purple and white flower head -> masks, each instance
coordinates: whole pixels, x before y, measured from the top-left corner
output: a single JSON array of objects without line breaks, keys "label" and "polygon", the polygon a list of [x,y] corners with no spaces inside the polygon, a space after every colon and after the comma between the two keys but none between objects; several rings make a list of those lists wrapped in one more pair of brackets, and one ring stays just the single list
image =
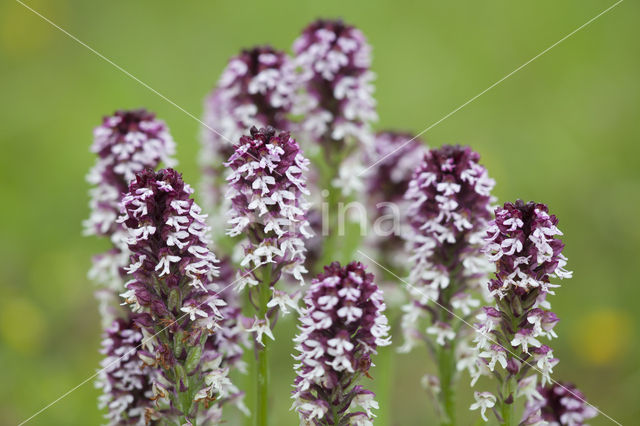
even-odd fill
[{"label": "purple and white flower head", "polygon": [[[370,243],[389,264],[397,269],[406,263],[405,242],[412,230],[408,223],[407,211],[409,202],[404,197],[414,172],[420,164],[427,149],[422,140],[415,138],[407,132],[389,131],[384,131],[376,133],[374,146],[366,159],[366,163],[375,165],[368,173],[366,180],[367,205],[373,213],[372,220],[374,231]],[[394,217],[394,223],[391,227],[383,222],[386,217]],[[399,229],[395,229],[397,224]]]},{"label": "purple and white flower head", "polygon": [[493,200],[491,193],[494,183],[483,166],[479,164],[479,154],[467,147],[445,145],[441,148],[429,150],[415,170],[404,197],[409,203],[407,217],[412,229],[407,242],[412,253],[410,258],[412,265],[409,280],[412,284],[410,291],[413,299],[405,310],[404,327],[406,342],[400,350],[409,351],[418,340],[420,325],[418,312],[423,310],[431,314],[433,324],[427,330],[427,334],[433,334],[440,345],[454,338],[450,325],[437,322],[440,307],[431,306],[435,300],[452,312],[456,311],[465,316],[480,305],[472,293],[480,291],[480,284],[491,270],[491,264],[487,262],[482,252],[482,239],[492,215],[491,204]]},{"label": "purple and white flower head", "polygon": [[321,142],[333,140],[338,141],[353,137],[366,145],[372,142],[369,126],[370,122],[377,120],[376,106],[373,96],[373,81],[376,75],[370,70],[371,62],[371,48],[361,31],[338,20],[317,20],[308,26],[294,43],[295,63],[302,71],[301,77],[306,90],[306,96],[299,106],[304,114],[303,130],[315,140]]},{"label": "purple and white flower head", "polygon": [[312,236],[306,216],[309,206],[305,199],[309,192],[306,187],[306,177],[309,161],[305,158],[296,141],[286,132],[278,132],[270,127],[259,129],[253,127],[248,136],[243,136],[235,147],[235,151],[226,164],[231,170],[228,180],[229,188],[226,197],[231,203],[228,235],[233,236],[243,234],[248,236],[244,257],[240,264],[245,270],[241,275],[240,287],[257,285],[258,280],[248,271],[270,263],[275,268],[274,283],[282,272],[290,275],[303,284],[305,253],[304,240]]},{"label": "purple and white flower head", "polygon": [[109,237],[113,245],[111,249],[94,257],[92,267],[89,272],[89,278],[102,286],[96,293],[104,327],[108,327],[119,314],[117,296],[123,289],[125,274],[124,267],[128,266],[129,254],[126,242],[126,234],[116,221],[121,200],[136,172],[148,168],[155,169],[162,163],[170,166],[174,164],[175,144],[164,122],[157,119],[153,113],[142,110],[118,111],[113,115],[104,118],[102,125],[94,129],[94,141],[91,149],[98,157],[86,180],[93,186],[90,191],[90,217],[84,223],[86,234]]},{"label": "purple and white flower head", "polygon": [[[238,140],[250,126],[262,127],[270,125],[286,131],[289,127],[287,114],[291,111],[296,84],[296,77],[293,63],[286,53],[267,46],[260,46],[244,50],[238,55],[230,59],[215,89],[207,98],[205,104],[205,123],[215,131],[204,128],[206,139],[214,148],[220,145],[225,145],[232,149],[232,141]],[[219,140],[224,136],[227,140]]]},{"label": "purple and white flower head", "polygon": [[105,330],[101,353],[106,357],[101,362],[96,386],[102,390],[102,394],[99,398],[99,405],[101,409],[108,408],[105,417],[109,425],[145,425],[157,416],[154,407],[151,379],[157,372],[141,360],[138,355],[143,339],[143,334],[132,318],[124,319],[120,318],[115,320],[110,327]]},{"label": "purple and white flower head", "polygon": [[[131,279],[126,285],[127,292],[121,294],[134,311],[141,313],[135,321],[147,335],[151,350],[140,352],[140,357],[149,365],[160,367],[162,372],[153,382],[154,397],[168,396],[175,408],[178,395],[188,390],[187,375],[197,374],[204,384],[195,393],[197,401],[224,400],[236,391],[227,377],[228,368],[222,365],[220,356],[213,357],[208,348],[209,338],[219,327],[224,318],[220,309],[227,304],[217,294],[217,285],[213,280],[218,275],[217,260],[209,248],[209,229],[199,207],[191,197],[193,191],[173,168],[156,171],[146,170],[137,174],[122,202],[122,214],[118,220],[129,234],[128,243],[131,254],[131,264],[127,269]],[[194,416],[191,412],[182,415]]]},{"label": "purple and white flower head", "polygon": [[375,76],[371,69],[371,49],[361,31],[338,20],[317,20],[308,26],[294,43],[295,63],[299,73],[299,83],[301,90],[297,93],[294,112],[302,117],[299,134],[304,135],[304,140],[315,141],[315,149],[321,148],[325,157],[334,160],[335,175],[328,184],[341,190],[342,194],[347,197],[363,193],[365,186],[361,176],[365,170],[362,164],[362,153],[372,147],[374,138],[371,125],[377,118],[373,81]]},{"label": "purple and white flower head", "polygon": [[484,250],[490,260],[494,261],[496,268],[495,277],[489,281],[488,288],[495,302],[495,306],[485,307],[482,314],[478,316],[476,344],[477,366],[470,369],[473,384],[480,375],[497,372],[504,382],[511,380],[517,382],[518,388],[513,394],[498,396],[498,404],[511,404],[514,398],[525,397],[529,402],[540,397],[533,391],[539,378],[542,385],[551,383],[551,374],[558,361],[554,356],[551,348],[543,343],[543,339],[551,339],[557,336],[553,330],[559,319],[550,309],[550,305],[546,298],[557,285],[550,283],[551,279],[570,278],[572,273],[564,269],[568,260],[562,253],[565,244],[558,238],[562,234],[557,227],[558,219],[550,214],[546,205],[533,202],[525,203],[519,200],[514,203],[507,203],[495,210],[495,219],[491,222],[486,234]]},{"label": "purple and white flower head", "polygon": [[302,421],[311,424],[371,424],[374,415],[372,409],[377,408],[373,393],[356,384],[361,375],[367,375],[378,346],[390,345],[388,320],[384,314],[385,306],[381,290],[373,282],[373,275],[366,272],[364,266],[358,262],[353,262],[343,267],[336,261],[315,278],[305,296],[305,307],[300,318],[299,335],[294,339],[299,354],[293,358],[300,362],[295,366],[296,375],[293,407],[298,411]]},{"label": "purple and white flower head", "polygon": [[155,169],[161,162],[170,167],[174,165],[175,144],[164,122],[156,118],[154,113],[142,110],[118,111],[112,116],[105,117],[101,126],[94,129],[94,142],[90,150],[98,156],[96,163],[87,176],[87,181],[94,186],[90,192],[91,199],[90,203],[91,211],[90,217],[85,223],[85,233],[90,234],[109,236],[117,229],[116,220],[119,214],[119,206],[123,193],[127,192],[129,183],[133,180],[136,173],[148,168]]},{"label": "purple and white flower head", "polygon": [[593,418],[597,415],[597,411],[594,407],[587,403],[585,397],[574,385],[567,383],[554,383],[543,387],[541,386],[537,388],[537,398],[529,400],[526,405],[522,424],[527,425],[536,425],[544,423],[553,426],[567,425],[570,426],[583,426],[587,420]]},{"label": "purple and white flower head", "polygon": [[202,132],[202,145],[201,160],[204,184],[203,192],[204,204],[207,210],[215,210],[215,206],[224,200],[219,188],[224,186],[225,170],[223,164],[234,152],[233,144],[249,129],[254,126],[259,127],[271,126],[283,130],[290,130],[288,115],[292,108],[297,79],[293,63],[286,53],[276,50],[269,46],[260,46],[245,50],[231,59],[212,93],[206,98]]},{"label": "purple and white flower head", "polygon": [[548,282],[552,278],[570,278],[572,273],[564,269],[568,259],[561,253],[564,245],[558,237],[563,234],[557,227],[558,219],[553,215],[549,215],[547,205],[530,202],[525,203],[518,199],[515,204],[507,203],[496,211],[496,217],[490,228],[486,240],[486,251],[489,259],[497,264],[496,276],[490,283],[491,294],[502,298],[510,292],[514,292],[520,295],[526,294],[538,287],[542,294],[553,293],[550,288],[555,287]]}]

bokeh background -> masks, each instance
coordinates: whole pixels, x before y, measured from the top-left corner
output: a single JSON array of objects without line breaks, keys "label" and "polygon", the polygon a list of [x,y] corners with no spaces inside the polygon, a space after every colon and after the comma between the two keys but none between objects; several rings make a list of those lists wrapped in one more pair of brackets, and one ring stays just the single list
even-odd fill
[{"label": "bokeh background", "polygon": [[[560,221],[574,278],[565,282],[553,298],[554,309],[561,318],[553,346],[561,361],[555,372],[558,379],[576,382],[590,401],[622,424],[638,424],[640,377],[638,333],[640,325],[638,267],[640,259],[640,83],[639,4],[628,0],[429,131],[424,137],[432,147],[447,143],[468,143],[478,150],[496,183],[498,200],[533,199],[548,203]],[[7,0],[0,8],[0,424],[17,424],[94,373],[99,360],[100,329],[92,285],[86,277],[91,255],[105,249],[105,242],[81,236],[81,221],[88,216],[86,173],[95,160],[89,152],[92,128],[106,115],[119,108],[148,107],[168,123],[177,142],[180,168],[188,182],[197,183],[198,123],[15,2]],[[341,17],[363,29],[373,47],[381,128],[424,129],[609,6],[614,0],[540,0],[533,2],[493,1],[278,1],[141,1],[26,0],[26,3],[198,117],[204,95],[212,88],[228,58],[243,47],[267,43],[286,50],[307,22],[318,17]],[[430,369],[425,353],[393,357],[386,372],[373,371],[374,376],[382,377],[380,424],[413,425],[434,423],[433,409],[417,380]],[[95,425],[102,420],[96,405],[97,391],[89,381],[28,423],[34,425]],[[296,415],[288,410],[292,360],[289,355],[293,323],[280,328],[275,366],[275,425],[296,425]],[[474,424],[466,409],[470,396],[466,377],[460,385],[461,424]],[[600,415],[592,425],[612,423]]]}]

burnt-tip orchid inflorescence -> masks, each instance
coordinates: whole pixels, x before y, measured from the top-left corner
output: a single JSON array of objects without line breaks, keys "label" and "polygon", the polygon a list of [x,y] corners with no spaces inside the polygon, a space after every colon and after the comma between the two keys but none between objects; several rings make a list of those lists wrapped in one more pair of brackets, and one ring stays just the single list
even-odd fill
[{"label": "burnt-tip orchid inflorescence", "polygon": [[361,31],[338,20],[319,20],[306,27],[302,34],[294,43],[295,63],[302,70],[301,75],[306,95],[299,106],[304,116],[302,129],[317,142],[341,141],[348,138],[354,138],[363,143],[372,142],[369,126],[377,117],[373,95],[373,81],[375,77],[371,69],[371,49]]},{"label": "burnt-tip orchid inflorescence", "polygon": [[514,401],[519,397],[524,397],[529,402],[537,396],[536,384],[545,385],[551,383],[551,374],[557,361],[551,348],[541,341],[558,337],[553,330],[559,319],[550,309],[550,304],[546,299],[556,286],[551,280],[571,277],[571,273],[564,268],[568,260],[562,253],[565,244],[558,238],[563,233],[557,228],[558,220],[555,215],[550,215],[547,205],[519,200],[514,203],[507,203],[495,210],[495,218],[486,232],[484,249],[489,259],[495,262],[496,270],[495,277],[488,282],[488,289],[493,297],[494,305],[485,307],[478,317],[476,341],[477,363],[468,365],[472,378],[472,385],[483,374],[496,376],[500,383],[499,392],[492,396],[496,405],[496,412],[499,421],[512,423]]},{"label": "burnt-tip orchid inflorescence", "polygon": [[87,177],[88,182],[95,186],[90,192],[91,198],[91,216],[85,223],[86,232],[90,234],[111,235],[117,227],[116,220],[119,213],[119,205],[123,194],[127,192],[129,183],[133,180],[136,173],[148,168],[155,168],[161,163],[171,167],[175,162],[172,157],[175,151],[175,144],[164,122],[156,118],[154,113],[142,110],[118,111],[113,115],[104,118],[102,125],[94,129],[94,140],[91,150],[99,157]]},{"label": "burnt-tip orchid inflorescence", "polygon": [[371,48],[360,30],[339,20],[317,20],[307,27],[293,45],[295,63],[298,69],[301,89],[298,93],[295,104],[296,112],[303,117],[299,126],[303,137],[320,144],[322,153],[332,169],[332,176],[324,176],[323,189],[335,188],[346,196],[356,195],[364,189],[363,178],[362,153],[373,145],[374,136],[370,126],[377,118],[373,81],[375,76],[371,69]]},{"label": "burnt-tip orchid inflorescence", "polygon": [[209,249],[208,227],[199,207],[191,197],[192,190],[172,168],[158,171],[145,170],[137,174],[122,202],[122,214],[118,220],[128,232],[128,243],[131,254],[131,264],[127,269],[131,279],[126,284],[127,291],[122,295],[135,313],[140,313],[134,320],[146,336],[146,349],[141,349],[138,353],[143,362],[160,370],[152,385],[154,398],[168,398],[171,410],[181,419],[216,418],[218,403],[209,408],[212,401],[221,402],[238,392],[227,377],[228,368],[221,364],[223,356],[217,351],[216,332],[224,318],[220,308],[226,304],[218,294],[219,289],[214,279],[218,274],[215,255]]},{"label": "burnt-tip orchid inflorescence", "polygon": [[220,152],[232,154],[233,144],[252,126],[263,127],[268,125],[285,130],[290,126],[287,115],[292,109],[296,80],[294,64],[286,53],[267,46],[259,46],[249,49],[245,49],[238,55],[230,59],[214,90],[206,99],[204,120],[208,127],[202,130],[206,136],[205,140],[211,148],[216,149],[226,146],[226,150]]},{"label": "burnt-tip orchid inflorescence", "polygon": [[409,278],[410,302],[403,307],[404,314],[402,320],[405,342],[400,351],[407,352],[419,342],[427,340],[438,367],[439,396],[443,416],[451,423],[455,411],[452,397],[456,368],[456,355],[463,357],[469,338],[469,331],[460,319],[467,316],[481,304],[476,298],[482,280],[490,270],[490,265],[483,256],[481,241],[491,216],[491,193],[494,183],[483,166],[479,164],[479,154],[467,147],[446,145],[441,148],[429,150],[415,170],[405,195],[409,203],[407,216],[412,228],[408,241],[411,252],[412,267]]},{"label": "burnt-tip orchid inflorescence", "polygon": [[296,141],[286,132],[279,132],[271,127],[258,129],[252,126],[249,135],[241,137],[226,165],[232,170],[228,177],[229,187],[226,197],[230,202],[228,236],[245,236],[244,251],[238,274],[237,287],[239,291],[247,287],[248,300],[255,310],[254,318],[245,320],[245,329],[255,337],[254,346],[259,366],[257,380],[257,407],[255,415],[259,424],[265,424],[267,416],[268,369],[269,343],[267,339],[276,340],[272,330],[279,316],[298,311],[297,292],[289,292],[280,282],[283,275],[300,284],[304,283],[303,274],[307,272],[305,268],[305,247],[304,240],[312,235],[306,215],[309,207],[305,197],[310,193],[306,187],[306,172],[309,164]]},{"label": "burnt-tip orchid inflorescence", "polygon": [[[431,325],[426,333],[443,345],[454,339],[453,324],[455,318],[450,312],[456,311],[465,317],[480,304],[473,296],[473,292],[478,290],[481,282],[491,269],[482,252],[482,239],[491,216],[491,193],[494,183],[483,166],[478,163],[479,155],[468,147],[454,146],[445,146],[428,151],[414,173],[404,197],[410,202],[407,215],[413,229],[408,241],[412,253],[410,259],[413,264],[409,277],[412,300],[405,308],[405,343],[402,350],[410,350],[423,332],[416,321],[426,313],[430,316]],[[434,301],[445,308],[435,305]]]},{"label": "burnt-tip orchid inflorescence", "polygon": [[[321,245],[312,242],[310,258],[317,260],[309,265],[314,273],[337,258],[344,260],[351,259],[354,253],[349,247],[339,243],[339,236],[344,222],[339,219],[340,209],[355,199],[363,201],[366,189],[363,175],[366,170],[362,163],[366,152],[373,148],[374,136],[371,125],[377,118],[373,81],[375,77],[371,69],[371,48],[360,30],[340,20],[326,20],[320,19],[307,26],[293,44],[294,58],[298,78],[296,95],[294,99],[294,115],[296,119],[293,129],[305,145],[314,166],[311,172],[311,186],[318,189],[312,193],[313,204],[322,204],[323,221],[313,228],[318,235],[321,231],[325,238]],[[347,227],[353,228],[353,217],[347,217]]]},{"label": "burnt-tip orchid inflorescence", "polygon": [[253,126],[261,127],[272,126],[281,130],[290,130],[289,115],[292,109],[297,79],[292,61],[286,53],[265,45],[244,50],[238,55],[230,59],[215,88],[205,101],[204,124],[202,131],[202,147],[200,162],[202,166],[203,182],[202,194],[205,208],[217,212],[210,218],[217,222],[224,220],[223,215],[228,205],[224,205],[224,181],[226,177],[224,162],[234,153],[233,145]]},{"label": "burnt-tip orchid inflorescence", "polygon": [[597,415],[597,410],[586,401],[584,396],[573,384],[560,382],[538,387],[535,394],[530,398],[525,407],[522,424],[525,425],[535,425],[546,424],[552,426],[559,426],[563,425],[572,426],[580,426],[584,425],[586,421]]},{"label": "burnt-tip orchid inflorescence", "polygon": [[390,345],[389,331],[382,291],[375,285],[373,274],[365,272],[365,267],[357,261],[343,267],[335,261],[314,279],[304,298],[305,305],[300,320],[300,334],[295,338],[296,348],[299,354],[294,357],[297,361],[293,407],[299,412],[302,424],[335,425],[360,425],[371,424],[375,415],[372,410],[378,407],[374,394],[358,384],[360,378],[367,375],[378,346]]},{"label": "burnt-tip orchid inflorescence", "polygon": [[87,180],[92,186],[90,193],[90,217],[84,223],[86,234],[110,238],[112,246],[109,250],[94,257],[89,277],[101,286],[96,295],[100,303],[104,327],[110,326],[112,322],[120,313],[116,302],[118,293],[123,290],[124,267],[128,266],[129,254],[126,242],[126,235],[121,225],[116,222],[120,210],[120,202],[136,172],[147,168],[155,169],[162,163],[168,166],[174,165],[175,144],[164,122],[156,118],[152,112],[141,110],[118,111],[113,115],[104,118],[102,124],[94,129],[94,141],[91,149],[97,156],[96,162],[87,176]]},{"label": "burnt-tip orchid inflorescence", "polygon": [[273,268],[272,281],[276,282],[282,273],[292,276],[294,280],[303,283],[305,252],[304,240],[312,235],[306,216],[308,205],[305,198],[308,193],[305,174],[309,164],[296,141],[286,132],[279,132],[270,127],[259,129],[253,127],[248,136],[243,136],[235,147],[235,151],[226,164],[232,170],[228,178],[229,188],[226,196],[231,202],[228,235],[237,236],[242,234],[247,236],[243,259],[240,263],[243,270],[237,287],[256,286],[259,280],[250,270],[266,265]]}]

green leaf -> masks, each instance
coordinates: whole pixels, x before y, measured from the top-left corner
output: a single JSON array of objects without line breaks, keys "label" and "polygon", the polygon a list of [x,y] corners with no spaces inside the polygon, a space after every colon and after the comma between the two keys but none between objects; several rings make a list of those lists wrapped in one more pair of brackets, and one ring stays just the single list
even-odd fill
[{"label": "green leaf", "polygon": [[185,367],[188,374],[191,374],[198,367],[202,353],[202,347],[199,345],[191,348],[188,352],[187,358],[185,363]]}]

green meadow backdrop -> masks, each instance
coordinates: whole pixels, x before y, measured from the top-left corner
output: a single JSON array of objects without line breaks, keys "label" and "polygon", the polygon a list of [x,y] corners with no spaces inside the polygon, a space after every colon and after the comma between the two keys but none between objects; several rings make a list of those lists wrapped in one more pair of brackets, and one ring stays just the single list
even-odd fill
[{"label": "green meadow backdrop", "polygon": [[[495,193],[501,202],[520,198],[546,202],[559,218],[574,279],[564,281],[551,302],[561,320],[553,347],[560,361],[555,378],[575,382],[591,402],[622,424],[638,424],[640,376],[640,288],[638,276],[640,261],[640,83],[639,4],[627,0],[424,134],[430,146],[456,142],[474,146],[497,183]],[[92,254],[105,249],[107,242],[81,236],[81,221],[88,216],[86,173],[95,160],[89,152],[93,127],[115,109],[146,106],[167,122],[178,145],[179,168],[187,181],[196,184],[199,123],[68,37],[15,1],[0,3],[0,425],[16,425],[93,374],[99,362],[100,327],[91,283],[85,278]],[[29,5],[196,116],[201,114],[203,97],[213,87],[228,58],[246,46],[269,43],[287,51],[302,28],[316,17],[341,17],[363,29],[373,47],[380,120],[376,128],[395,128],[420,132],[614,3],[610,0],[466,1],[212,1],[138,1],[24,0]],[[394,348],[380,354],[387,371],[372,370],[373,384],[381,398],[380,425],[421,425],[434,423],[433,408],[419,384],[419,378],[431,368],[423,351],[392,357]],[[101,423],[92,379],[30,421],[29,425],[92,425]],[[292,376],[291,342],[295,324],[291,320],[277,329],[277,351],[274,361],[274,425],[296,425],[296,415],[289,411]],[[474,424],[474,417],[466,412],[471,398],[467,378],[462,379],[459,392],[461,426]],[[590,423],[605,426],[611,422],[601,415]],[[238,424],[236,413],[229,409],[228,424]]]}]

